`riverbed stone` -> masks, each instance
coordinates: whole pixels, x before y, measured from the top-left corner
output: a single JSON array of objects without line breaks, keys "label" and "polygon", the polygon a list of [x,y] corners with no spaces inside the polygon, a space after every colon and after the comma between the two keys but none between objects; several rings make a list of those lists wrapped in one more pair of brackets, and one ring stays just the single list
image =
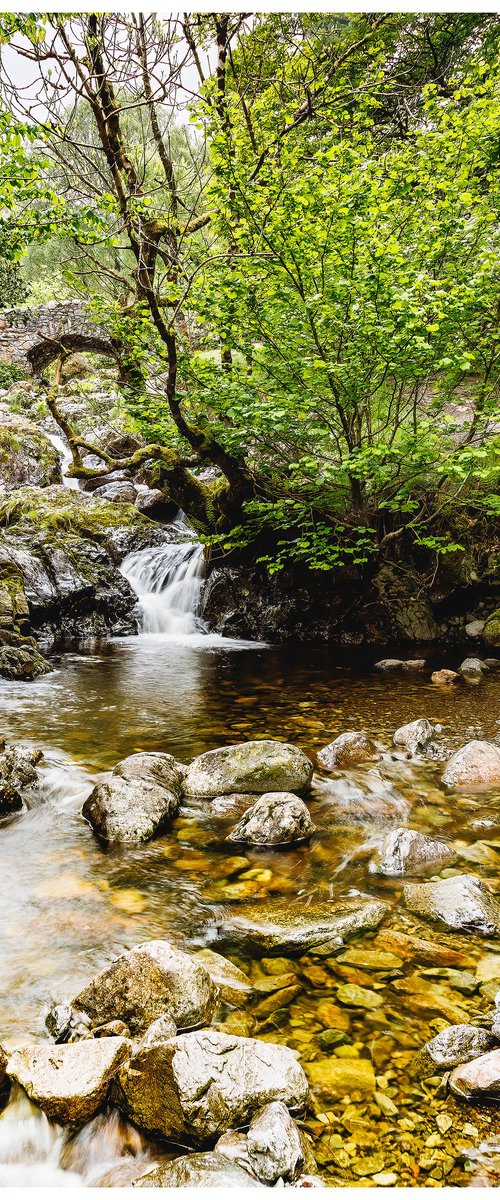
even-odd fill
[{"label": "riverbed stone", "polygon": [[483,661],[476,657],[468,657],[460,664],[459,671],[466,681],[473,682],[478,682],[481,678],[484,672],[488,672],[488,667]]},{"label": "riverbed stone", "polygon": [[472,1061],[491,1049],[496,1041],[491,1033],[485,1029],[466,1024],[458,1024],[447,1027],[425,1044],[410,1064],[409,1071],[414,1076],[423,1077],[446,1071],[457,1066]]},{"label": "riverbed stone", "polygon": [[365,930],[377,928],[388,912],[388,906],[382,901],[366,895],[358,895],[328,903],[314,903],[308,906],[296,901],[287,902],[277,901],[272,904],[257,904],[241,906],[232,914],[222,919],[216,933],[222,942],[248,945],[256,947],[265,953],[272,952],[279,954],[302,952],[330,942],[333,948],[342,946],[345,940]]},{"label": "riverbed stone", "polygon": [[108,843],[141,843],[150,840],[155,834],[166,826],[177,813],[180,800],[183,770],[171,755],[158,753],[139,753],[130,756],[118,763],[109,779],[96,785],[83,806],[82,814],[102,840]]},{"label": "riverbed stone", "polygon": [[484,740],[471,740],[457,751],[447,762],[442,777],[443,784],[450,788],[457,788],[480,789],[487,786],[494,787],[500,785],[500,746],[495,743]]},{"label": "riverbed stone", "polygon": [[373,761],[381,757],[374,743],[364,732],[348,731],[339,736],[317,753],[318,762],[323,769],[332,770],[347,768],[369,761]]},{"label": "riverbed stone", "polygon": [[167,1013],[179,1028],[188,1027],[210,1020],[215,1004],[217,989],[206,969],[185,953],[164,940],[144,942],[117,958],[88,984],[71,1003],[74,1008],[81,1009],[90,1016],[96,1026],[113,1019],[124,1020],[133,1034],[144,1033],[155,1019]]},{"label": "riverbed stone", "polygon": [[273,1101],[265,1106],[251,1119],[246,1141],[248,1156],[252,1169],[262,1183],[272,1186],[280,1179],[287,1183],[292,1183],[299,1177],[304,1168],[306,1160],[305,1140],[283,1101]]},{"label": "riverbed stone", "polygon": [[57,1046],[46,1044],[23,1047],[15,1051],[9,1059],[7,1071],[10,1077],[22,1086],[29,1096],[48,1116],[64,1123],[89,1120],[104,1102],[107,1096],[111,1080],[121,1066],[130,1058],[132,1045],[127,1039],[111,1037]]},{"label": "riverbed stone", "polygon": [[460,674],[453,670],[444,668],[434,671],[431,675],[431,682],[438,685],[453,685],[462,682],[462,678]]},{"label": "riverbed stone", "polygon": [[193,954],[193,959],[204,967],[208,972],[218,989],[220,1000],[237,1007],[252,993],[252,983],[249,977],[228,959],[212,950],[205,948]]},{"label": "riverbed stone", "polygon": [[381,671],[391,671],[402,672],[405,668],[405,664],[404,660],[393,658],[385,658],[374,664],[374,668]]},{"label": "riverbed stone", "polygon": [[485,622],[482,637],[486,645],[490,647],[500,647],[500,608],[498,608],[488,616]]},{"label": "riverbed stone", "polygon": [[376,855],[370,865],[370,870],[375,873],[392,877],[416,875],[434,874],[453,863],[457,857],[455,850],[444,841],[428,837],[414,830],[401,827],[394,830],[386,835]]},{"label": "riverbed stone", "polygon": [[43,758],[42,751],[33,747],[20,745],[7,747],[0,755],[0,816],[6,815],[18,811],[38,798],[40,793],[41,778],[36,768]]},{"label": "riverbed stone", "polygon": [[452,1092],[463,1098],[483,1100],[496,1099],[500,1098],[500,1049],[495,1049],[476,1058],[472,1061],[456,1068],[450,1076],[449,1085]]},{"label": "riverbed stone", "polygon": [[209,799],[234,793],[245,793],[260,794],[270,791],[276,792],[286,790],[301,792],[309,786],[313,771],[312,764],[301,750],[292,745],[273,740],[261,740],[242,743],[209,751],[195,758],[186,771],[184,782],[184,795],[197,796]]},{"label": "riverbed stone", "polygon": [[134,1181],[132,1185],[135,1188],[219,1188],[262,1187],[259,1181],[241,1166],[216,1150],[203,1153],[185,1155],[165,1164],[158,1166]]},{"label": "riverbed stone", "polygon": [[308,809],[302,799],[290,792],[267,792],[249,809],[245,812],[235,828],[228,836],[228,841],[262,845],[287,845],[310,838],[315,829]]},{"label": "riverbed stone", "polygon": [[404,900],[407,908],[421,917],[442,922],[450,928],[488,935],[494,935],[500,927],[500,907],[497,900],[482,880],[467,874],[461,874],[439,881],[405,885],[403,892]]},{"label": "riverbed stone", "polygon": [[485,624],[485,620],[483,619],[474,618],[465,624],[465,632],[467,636],[473,639],[481,637]]},{"label": "riverbed stone", "polygon": [[412,755],[423,749],[428,745],[432,738],[434,730],[429,720],[425,718],[419,718],[397,729],[393,736],[393,743],[397,746],[404,746]]},{"label": "riverbed stone", "polygon": [[175,1051],[176,1037],[163,1038],[161,1032],[157,1041],[147,1034],[130,1060],[117,1075],[113,1083],[112,1100],[136,1126],[152,1135],[168,1139],[185,1138],[187,1134],[185,1118],[181,1105],[174,1077],[172,1064]]},{"label": "riverbed stone", "polygon": [[305,1063],[305,1068],[310,1082],[314,1088],[324,1095],[332,1099],[339,1099],[354,1092],[359,1092],[365,1094],[374,1093],[376,1086],[376,1080],[372,1062],[366,1058],[341,1059],[333,1057]]}]

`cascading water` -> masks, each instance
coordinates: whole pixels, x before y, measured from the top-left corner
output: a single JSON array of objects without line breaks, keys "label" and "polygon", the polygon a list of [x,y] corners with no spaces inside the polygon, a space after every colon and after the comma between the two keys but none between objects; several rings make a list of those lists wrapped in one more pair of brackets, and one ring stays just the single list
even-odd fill
[{"label": "cascading water", "polygon": [[79,482],[77,478],[70,477],[66,475],[66,471],[72,463],[72,456],[68,446],[58,434],[46,433],[48,439],[54,447],[59,455],[60,459],[61,473],[63,486],[73,490],[79,490]]},{"label": "cascading water", "polygon": [[131,553],[123,562],[121,571],[138,596],[142,611],[143,632],[149,634],[161,634],[176,638],[206,633],[206,627],[199,615],[200,594],[204,578],[204,557],[203,548],[199,542],[176,542]]}]

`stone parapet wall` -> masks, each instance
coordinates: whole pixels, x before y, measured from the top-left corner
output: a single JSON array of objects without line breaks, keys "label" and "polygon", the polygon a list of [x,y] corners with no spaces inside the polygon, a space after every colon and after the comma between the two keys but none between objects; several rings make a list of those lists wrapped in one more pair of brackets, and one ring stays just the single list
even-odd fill
[{"label": "stone parapet wall", "polygon": [[67,350],[96,352],[117,356],[117,348],[105,329],[94,324],[81,300],[59,302],[54,301],[39,307],[11,308],[0,312],[0,360],[16,364],[29,374],[38,374],[57,355],[57,349],[44,339],[50,339],[63,344]]}]

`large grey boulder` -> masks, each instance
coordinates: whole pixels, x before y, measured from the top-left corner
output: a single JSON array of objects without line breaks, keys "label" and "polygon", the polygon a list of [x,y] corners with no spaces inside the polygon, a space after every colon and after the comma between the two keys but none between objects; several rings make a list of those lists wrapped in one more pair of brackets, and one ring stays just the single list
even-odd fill
[{"label": "large grey boulder", "polygon": [[465,1024],[457,1024],[444,1029],[431,1040],[425,1044],[410,1065],[410,1073],[415,1076],[423,1077],[446,1071],[461,1064],[467,1063],[489,1051],[496,1041],[491,1033],[485,1029]]},{"label": "large grey boulder", "polygon": [[39,797],[41,778],[36,768],[43,758],[42,751],[33,747],[25,746],[10,746],[0,756],[0,816],[19,811],[26,805],[28,806]]},{"label": "large grey boulder", "polygon": [[450,1076],[449,1084],[451,1091],[457,1095],[466,1099],[476,1099],[481,1100],[496,1099],[500,1098],[500,1049],[496,1049],[475,1059],[471,1062],[456,1068]]},{"label": "large grey boulder", "polygon": [[426,747],[432,739],[433,731],[433,727],[429,721],[425,718],[419,718],[397,729],[393,736],[393,743],[397,746],[402,746],[412,754]]},{"label": "large grey boulder", "polygon": [[306,1163],[307,1150],[304,1138],[283,1101],[274,1101],[264,1106],[253,1118],[250,1124],[247,1136],[247,1151],[251,1168],[260,1180],[271,1187],[280,1179],[287,1183],[294,1182],[300,1175]]},{"label": "large grey boulder", "polygon": [[176,1037],[172,1066],[177,1091],[188,1129],[198,1138],[203,1140],[248,1122],[257,1110],[271,1101],[282,1100],[289,1108],[303,1108],[308,1096],[307,1079],[294,1051],[285,1046],[258,1041],[252,1038],[234,1036],[211,1030],[203,1030]]},{"label": "large grey boulder", "polygon": [[111,1037],[58,1046],[47,1044],[23,1047],[12,1054],[9,1060],[7,1070],[9,1077],[21,1085],[30,1097],[48,1116],[64,1123],[87,1120],[91,1118],[106,1099],[113,1076],[130,1057],[132,1047],[128,1040],[120,1037]]},{"label": "large grey boulder", "polygon": [[377,760],[380,756],[374,743],[364,732],[348,731],[339,736],[317,753],[318,762],[325,770],[348,768],[370,761]]},{"label": "large grey boulder", "polygon": [[447,763],[442,776],[442,782],[449,788],[481,789],[485,787],[495,787],[500,785],[500,745],[484,740],[472,740],[457,751]]},{"label": "large grey boulder", "polygon": [[163,1037],[161,1033],[157,1039],[148,1032],[128,1064],[118,1074],[113,1084],[112,1099],[135,1125],[153,1135],[172,1140],[184,1140],[187,1135],[185,1116],[180,1103],[172,1066],[176,1042],[175,1036]]},{"label": "large grey boulder", "polygon": [[314,903],[307,906],[297,901],[268,904],[242,905],[233,914],[223,918],[217,930],[217,935],[223,943],[248,945],[265,952],[284,953],[309,950],[326,942],[339,947],[350,937],[366,930],[377,928],[388,911],[388,906],[382,901],[368,896],[359,895],[327,903]]},{"label": "large grey boulder", "polygon": [[214,1007],[217,990],[208,972],[188,955],[164,940],[144,942],[116,959],[88,984],[71,1003],[74,1009],[81,1010],[90,1016],[95,1026],[117,1019],[123,1020],[134,1034],[144,1032],[157,1018],[166,1014],[172,1017],[177,1027],[190,1027],[210,1020]]},{"label": "large grey boulder", "polygon": [[102,840],[108,843],[140,843],[148,841],[159,831],[165,828],[178,811],[182,781],[182,771],[171,755],[158,753],[138,753],[127,758],[118,763],[109,779],[96,785],[83,806],[82,814]]},{"label": "large grey boulder", "polygon": [[169,1163],[160,1165],[138,1179],[131,1185],[137,1188],[182,1188],[186,1187],[207,1188],[219,1188],[262,1187],[259,1181],[240,1166],[215,1150],[203,1153],[199,1153],[182,1156]]},{"label": "large grey boulder", "polygon": [[370,870],[375,873],[395,877],[409,875],[436,874],[443,868],[452,864],[458,858],[455,850],[444,841],[428,837],[410,829],[397,828],[386,835],[378,852],[370,866]]},{"label": "large grey boulder", "polygon": [[261,794],[267,791],[302,791],[309,786],[313,771],[312,764],[301,750],[294,746],[272,740],[262,740],[243,743],[210,751],[198,756],[187,769],[184,781],[184,795],[212,798],[233,793],[244,793]]},{"label": "large grey boulder", "polygon": [[468,657],[460,665],[459,670],[461,674],[467,682],[479,682],[484,672],[488,670],[488,666],[481,660],[476,657]]},{"label": "large grey boulder", "polygon": [[299,797],[289,792],[267,792],[245,813],[233,831],[228,837],[227,841],[249,843],[259,845],[283,845],[297,842],[309,838],[315,829],[306,805]]},{"label": "large grey boulder", "polygon": [[494,935],[500,927],[500,906],[497,900],[482,881],[474,876],[461,874],[440,881],[405,885],[403,893],[405,904],[410,911],[425,918],[442,922],[449,928],[474,932],[489,936]]},{"label": "large grey boulder", "polygon": [[211,949],[205,948],[194,953],[193,958],[207,970],[218,989],[220,999],[238,1008],[252,992],[252,984],[250,978],[229,960]]}]

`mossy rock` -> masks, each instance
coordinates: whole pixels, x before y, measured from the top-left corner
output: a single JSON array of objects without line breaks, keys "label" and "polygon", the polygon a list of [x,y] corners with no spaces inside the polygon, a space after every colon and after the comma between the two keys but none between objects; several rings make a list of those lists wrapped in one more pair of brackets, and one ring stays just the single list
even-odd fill
[{"label": "mossy rock", "polygon": [[500,608],[497,608],[486,620],[482,634],[482,638],[485,644],[492,647],[500,647]]},{"label": "mossy rock", "polygon": [[61,482],[61,473],[58,453],[45,434],[33,423],[23,416],[16,413],[9,413],[2,417],[0,428],[0,490],[9,491],[27,484],[42,487]]}]

